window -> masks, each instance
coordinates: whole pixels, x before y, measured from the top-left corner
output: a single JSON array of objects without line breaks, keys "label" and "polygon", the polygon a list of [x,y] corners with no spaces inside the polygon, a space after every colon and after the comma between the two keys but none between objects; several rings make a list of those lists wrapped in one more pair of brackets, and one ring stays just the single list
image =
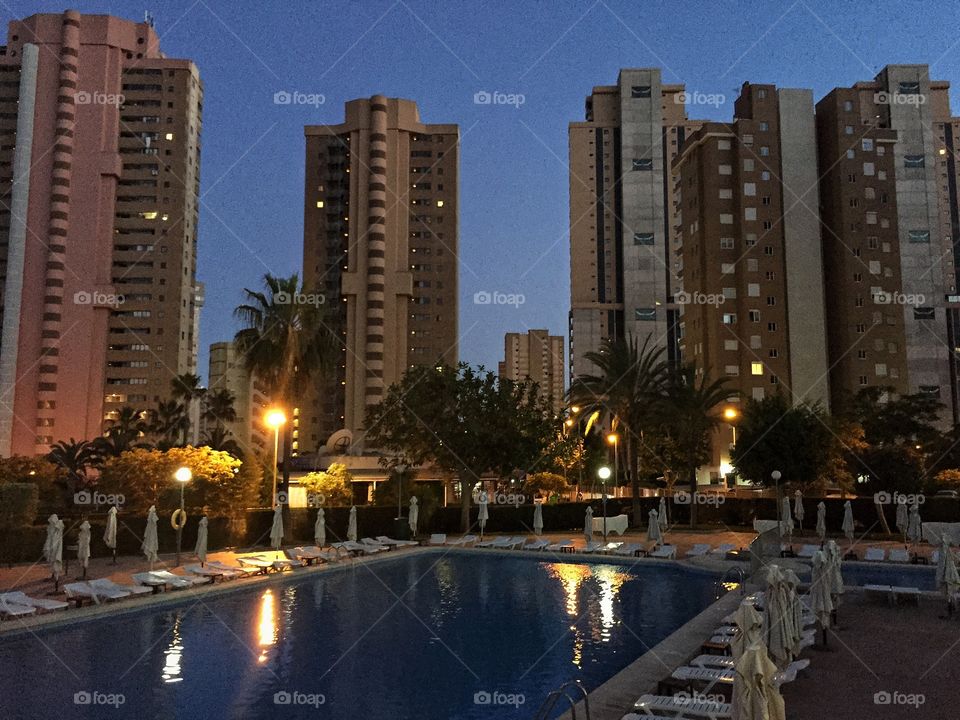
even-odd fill
[{"label": "window", "polygon": [[743,160],[743,171],[754,171],[755,167],[754,159],[748,158]]},{"label": "window", "polygon": [[752,134],[745,134],[741,136],[741,141],[744,146],[753,146],[754,138]]},{"label": "window", "polygon": [[726,365],[725,368],[725,374],[729,376],[739,376],[739,367],[736,365]]},{"label": "window", "polygon": [[871,200],[876,198],[876,190],[872,187],[865,187],[864,190],[864,195],[865,199],[869,199]]},{"label": "window", "polygon": [[904,168],[923,168],[925,164],[925,160],[923,155],[904,155]]},{"label": "window", "polygon": [[654,233],[634,233],[634,245],[641,245],[650,246],[654,245]]},{"label": "window", "polygon": [[737,340],[733,339],[725,339],[724,342],[724,350],[729,351],[736,351],[738,346]]},{"label": "window", "polygon": [[883,377],[887,376],[887,367],[885,363],[876,363],[875,366],[875,375],[879,377]]},{"label": "window", "polygon": [[844,111],[848,112],[852,112],[853,110],[853,105],[852,101],[846,100],[848,101],[844,101],[843,106]]},{"label": "window", "polygon": [[766,298],[766,302],[767,306],[775,306],[776,304],[776,298],[773,296],[767,296]]},{"label": "window", "polygon": [[734,249],[734,238],[730,237],[720,237],[720,245],[721,249]]},{"label": "window", "polygon": [[863,176],[874,176],[875,172],[875,168],[874,163],[870,162],[864,162],[863,165]]},{"label": "window", "polygon": [[866,350],[858,350],[858,351],[857,355],[858,359],[864,360],[867,358],[867,354]]},{"label": "window", "polygon": [[776,322],[768,322],[767,328],[769,332],[776,332],[778,327]]},{"label": "window", "polygon": [[631,98],[651,98],[651,86],[638,86],[636,85],[631,87]]},{"label": "window", "polygon": [[866,386],[868,383],[868,379],[866,375],[860,375],[858,378],[858,383],[862,386]]},{"label": "window", "polygon": [[760,287],[759,283],[749,283],[747,288],[749,297],[759,297],[760,293]]},{"label": "window", "polygon": [[633,171],[651,171],[653,168],[652,158],[641,158],[639,159],[633,159],[632,166]]},{"label": "window", "polygon": [[743,194],[746,196],[756,196],[756,184],[751,182],[743,184]]},{"label": "window", "polygon": [[751,349],[761,349],[761,337],[758,335],[752,335],[750,338],[750,345]]},{"label": "window", "polygon": [[873,140],[868,138],[861,139],[861,144],[862,150],[867,151],[873,151],[874,147]]},{"label": "window", "polygon": [[718,167],[718,173],[721,175],[732,175],[732,166],[728,164],[720,164]]},{"label": "window", "polygon": [[768,122],[762,120],[759,124],[759,130],[762,131],[767,131],[769,130],[769,126]]},{"label": "window", "polygon": [[732,325],[737,323],[737,317],[736,313],[724,313],[722,316],[722,323],[726,325]]},{"label": "window", "polygon": [[767,93],[766,89],[762,88],[758,88],[757,93],[758,100],[759,99],[765,99],[767,94]]},{"label": "window", "polygon": [[757,221],[757,209],[753,207],[744,208],[744,217],[745,221]]},{"label": "window", "polygon": [[769,171],[765,170],[761,172],[761,179],[764,181],[769,181],[771,176]]},{"label": "window", "polygon": [[915,307],[913,313],[914,319],[919,320],[931,320],[935,319],[935,309],[932,307]]},{"label": "window", "polygon": [[656,308],[636,308],[634,319],[640,321],[656,321]]},{"label": "window", "polygon": [[777,349],[770,349],[768,353],[768,357],[773,358],[775,358],[774,359],[779,357],[779,353]]},{"label": "window", "polygon": [[767,146],[761,146],[760,149],[760,156],[769,156],[769,147]]},{"label": "window", "polygon": [[735,268],[735,263],[721,263],[721,275],[730,275],[734,274]]},{"label": "window", "polygon": [[911,95],[920,93],[920,85],[919,81],[905,81],[898,84],[900,94],[907,94]]},{"label": "window", "polygon": [[748,310],[748,317],[750,322],[757,323],[761,322],[760,311],[756,310]]},{"label": "window", "polygon": [[764,374],[764,370],[762,362],[751,362],[751,374],[755,376],[759,376]]},{"label": "window", "polygon": [[731,141],[728,139],[718,139],[718,143],[717,146],[718,150],[731,150]]},{"label": "window", "polygon": [[908,239],[910,243],[930,243],[930,230],[910,230],[908,233]]},{"label": "window", "polygon": [[876,225],[878,216],[876,212],[865,212],[865,218],[866,224],[871,225]]},{"label": "window", "polygon": [[733,224],[733,215],[726,213],[720,213],[720,224],[730,225]]},{"label": "window", "polygon": [[719,188],[719,199],[732,199],[732,189],[728,188]]}]

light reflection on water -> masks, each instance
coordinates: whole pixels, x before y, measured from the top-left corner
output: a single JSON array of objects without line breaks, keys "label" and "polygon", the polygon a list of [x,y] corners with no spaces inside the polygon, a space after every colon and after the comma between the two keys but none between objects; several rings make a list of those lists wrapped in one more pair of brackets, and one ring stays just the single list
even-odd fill
[{"label": "light reflection on water", "polygon": [[182,660],[184,647],[182,642],[181,629],[182,615],[177,612],[171,632],[171,638],[169,643],[164,652],[164,665],[162,673],[162,680],[166,683],[176,683],[184,680],[181,676],[182,668]]},{"label": "light reflection on water", "polygon": [[257,661],[263,663],[268,659],[268,649],[276,643],[278,638],[277,623],[277,614],[275,598],[271,589],[266,589],[261,597],[259,613],[258,630],[258,646],[262,649]]}]

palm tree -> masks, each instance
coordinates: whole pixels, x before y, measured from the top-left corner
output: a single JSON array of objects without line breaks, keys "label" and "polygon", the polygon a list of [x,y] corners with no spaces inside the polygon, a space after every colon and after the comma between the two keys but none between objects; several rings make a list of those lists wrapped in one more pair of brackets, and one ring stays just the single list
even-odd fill
[{"label": "palm tree", "polygon": [[159,450],[167,450],[180,444],[181,439],[189,426],[189,419],[184,405],[174,400],[159,403],[156,409],[150,412],[146,430],[157,439],[156,445]]},{"label": "palm tree", "polygon": [[635,338],[605,339],[598,352],[589,352],[584,356],[598,368],[599,374],[578,376],[570,390],[570,402],[583,408],[585,413],[599,411],[608,425],[617,431],[619,438],[615,447],[618,452],[623,448],[626,468],[632,491],[632,508],[635,526],[643,522],[640,501],[638,447],[643,441],[644,430],[654,424],[663,393],[667,367],[663,358],[664,348],[655,347],[649,335],[641,347]]},{"label": "palm tree", "polygon": [[201,384],[201,379],[197,374],[185,373],[175,377],[171,382],[171,396],[173,400],[179,401],[183,404],[186,421],[182,431],[184,445],[188,442],[189,436],[191,411],[196,401],[202,398],[206,390]]},{"label": "palm tree", "polygon": [[697,488],[697,467],[709,460],[711,435],[722,420],[718,408],[727,403],[736,392],[728,387],[726,378],[709,381],[707,371],[700,378],[692,365],[677,367],[669,373],[665,389],[664,407],[668,431],[672,437],[679,455],[683,460],[683,469],[689,480],[691,511],[691,526],[696,523],[697,502],[695,496]]},{"label": "palm tree", "polygon": [[235,406],[236,399],[233,393],[225,388],[220,388],[210,391],[203,397],[203,419],[221,428],[225,423],[231,423],[236,421],[237,417]]},{"label": "palm tree", "polygon": [[104,455],[115,457],[132,448],[145,445],[147,443],[138,442],[146,430],[146,424],[144,420],[145,413],[130,406],[122,406],[102,437],[94,441],[98,452]]},{"label": "palm tree", "polygon": [[[267,385],[275,402],[291,417],[297,399],[303,397],[314,383],[314,375],[331,370],[338,357],[343,342],[325,320],[325,314],[320,304],[309,302],[297,302],[298,298],[307,296],[297,274],[282,279],[268,274],[264,276],[264,291],[244,290],[246,302],[236,308],[235,314],[244,327],[235,335],[235,346],[245,359],[246,368]],[[291,454],[292,422],[284,424],[283,475],[281,490],[286,491],[289,481],[289,459]]]},{"label": "palm tree", "polygon": [[93,442],[78,441],[71,437],[69,441],[60,441],[53,445],[46,456],[48,460],[64,469],[67,473],[67,483],[66,491],[69,496],[86,485],[88,481],[87,473],[91,469],[99,468],[102,464],[102,458]]},{"label": "palm tree", "polygon": [[242,452],[238,444],[232,437],[232,433],[221,425],[217,424],[208,431],[204,436],[202,440],[202,444],[214,450],[227,452],[237,458],[241,458]]}]

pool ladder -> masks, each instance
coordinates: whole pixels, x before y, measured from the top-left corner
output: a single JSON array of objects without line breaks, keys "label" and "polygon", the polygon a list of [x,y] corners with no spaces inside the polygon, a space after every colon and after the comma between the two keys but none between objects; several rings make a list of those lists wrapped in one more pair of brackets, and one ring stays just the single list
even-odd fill
[{"label": "pool ladder", "polygon": [[715,583],[715,598],[719,599],[722,594],[721,590],[728,575],[731,571],[735,572],[739,580],[739,587],[741,596],[746,594],[745,578],[745,574],[742,568],[738,566],[733,566],[728,568],[727,568],[719,580]]},{"label": "pool ladder", "polygon": [[571,716],[572,720],[576,720],[577,717],[576,706],[577,701],[568,693],[568,689],[579,691],[584,703],[585,720],[590,720],[589,700],[587,691],[579,680],[568,680],[559,687],[550,693],[534,717],[534,720],[547,720],[552,712],[556,704],[560,699],[565,697],[570,706]]}]

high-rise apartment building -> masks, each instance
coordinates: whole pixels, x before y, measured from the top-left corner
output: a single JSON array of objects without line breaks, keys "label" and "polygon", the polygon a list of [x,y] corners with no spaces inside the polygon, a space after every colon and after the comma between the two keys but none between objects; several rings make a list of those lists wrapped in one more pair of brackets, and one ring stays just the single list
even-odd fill
[{"label": "high-rise apartment building", "polygon": [[586,100],[585,121],[569,124],[570,188],[571,293],[569,365],[572,377],[594,370],[584,355],[597,350],[604,339],[631,336],[641,343],[649,336],[655,345],[665,348],[667,358],[675,363],[679,357],[679,315],[671,299],[677,287],[676,239],[672,224],[673,184],[670,179],[670,166],[686,136],[702,123],[686,119],[684,86],[663,84],[659,69],[621,69],[616,86],[597,86]]},{"label": "high-rise apartment building", "polygon": [[415,102],[378,95],[346,103],[343,124],[306,127],[304,281],[314,294],[322,295],[332,325],[344,340],[343,353],[335,373],[300,407],[296,452],[316,452],[333,433],[345,427],[361,442],[365,408],[381,402],[388,386],[398,380],[408,368],[419,364],[456,363],[458,356],[457,309],[459,128],[453,124],[422,124]]},{"label": "high-rise apartment building", "polygon": [[172,377],[196,370],[195,340],[198,287],[195,278],[202,88],[194,63],[164,57],[152,24],[68,11],[62,14],[39,14],[10,24],[7,45],[0,50],[0,269],[3,320],[0,348],[0,455],[44,453],[57,440],[95,437],[115,410],[126,403],[147,410],[168,395]]},{"label": "high-rise apartment building", "polygon": [[[243,452],[272,453],[272,431],[264,423],[264,417],[270,403],[270,397],[265,386],[246,369],[243,359],[232,342],[219,342],[211,344],[209,351],[208,393],[223,390],[229,391],[234,397],[235,421],[221,423],[230,433]],[[205,421],[206,430],[216,423]]]},{"label": "high-rise apartment building", "polygon": [[817,104],[825,252],[832,394],[839,403],[867,386],[891,387],[900,392],[936,395],[955,417],[957,409],[956,370],[957,344],[955,245],[958,241],[956,168],[953,164],[953,120],[950,116],[948,82],[931,81],[926,65],[893,65],[885,67],[873,80],[834,90]]},{"label": "high-rise apartment building", "polygon": [[519,381],[529,379],[537,383],[542,394],[551,400],[554,410],[559,413],[564,405],[564,337],[550,335],[548,330],[533,329],[525,333],[506,333],[504,340],[504,360],[498,363],[498,377]]}]

